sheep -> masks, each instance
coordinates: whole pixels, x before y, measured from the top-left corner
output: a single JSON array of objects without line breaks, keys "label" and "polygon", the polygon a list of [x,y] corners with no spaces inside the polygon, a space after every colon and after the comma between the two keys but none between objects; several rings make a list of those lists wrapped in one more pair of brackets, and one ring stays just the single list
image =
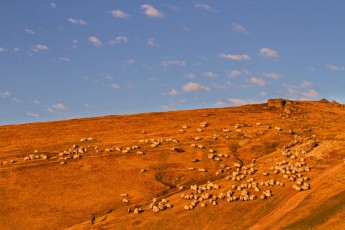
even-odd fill
[{"label": "sheep", "polygon": [[196,158],[192,159],[192,162],[199,162],[200,160]]},{"label": "sheep", "polygon": [[203,130],[199,128],[197,128],[198,133],[199,132],[203,132]]},{"label": "sheep", "polygon": [[203,139],[199,137],[198,137],[193,138],[196,140],[194,141],[198,141]]},{"label": "sheep", "polygon": [[201,203],[200,206],[202,207],[206,207],[206,204],[205,203]]},{"label": "sheep", "polygon": [[190,207],[187,205],[185,205],[184,208],[186,210],[190,210]]},{"label": "sheep", "polygon": [[187,125],[184,125],[180,128],[187,129],[188,128]]},{"label": "sheep", "polygon": [[226,128],[225,127],[222,131],[225,133],[230,132],[230,130]]},{"label": "sheep", "polygon": [[135,208],[133,212],[137,214],[140,214],[142,211],[142,209],[140,208]]},{"label": "sheep", "polygon": [[122,202],[125,203],[127,203],[128,205],[129,201],[129,200],[125,198],[124,198]]},{"label": "sheep", "polygon": [[80,157],[80,155],[77,155],[77,154],[73,156],[73,159],[79,159]]},{"label": "sheep", "polygon": [[140,169],[140,173],[143,173],[147,171],[144,169]]},{"label": "sheep", "polygon": [[179,130],[177,131],[182,133],[186,131],[182,129],[177,129]]},{"label": "sheep", "polygon": [[152,209],[154,213],[158,213],[160,210],[157,206],[153,206]]},{"label": "sheep", "polygon": [[68,162],[62,161],[61,160],[60,165],[63,165],[67,163]]}]

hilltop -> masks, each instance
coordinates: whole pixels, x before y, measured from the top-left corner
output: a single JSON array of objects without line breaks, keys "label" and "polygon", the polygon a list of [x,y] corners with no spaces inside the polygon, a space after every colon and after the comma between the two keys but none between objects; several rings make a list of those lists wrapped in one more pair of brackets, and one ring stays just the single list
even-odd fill
[{"label": "hilltop", "polygon": [[[0,229],[91,229],[130,229],[135,228],[158,229],[328,229],[345,229],[345,109],[343,105],[325,100],[317,101],[295,101],[276,99],[262,104],[247,105],[236,107],[111,116],[17,125],[0,126]],[[95,217],[94,226],[90,220],[93,213]]]}]

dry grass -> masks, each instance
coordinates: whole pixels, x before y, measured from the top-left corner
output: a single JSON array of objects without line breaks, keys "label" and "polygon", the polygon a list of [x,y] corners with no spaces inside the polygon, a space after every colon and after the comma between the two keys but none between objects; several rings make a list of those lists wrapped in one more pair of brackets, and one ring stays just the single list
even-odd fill
[{"label": "dry grass", "polygon": [[[255,158],[257,162],[258,173],[253,176],[258,181],[268,180],[261,174],[284,157],[277,150],[295,139],[289,130],[304,138],[317,139],[320,145],[305,157],[312,170],[309,174],[313,187],[313,179],[342,162],[345,156],[344,147],[345,110],[329,103],[315,102],[296,102],[293,106],[293,113],[282,120],[282,110],[266,107],[266,104],[228,108],[141,114],[122,116],[112,116],[0,127],[0,162],[15,159],[17,163],[0,166],[0,229],[58,229],[70,227],[77,229],[89,229],[91,213],[96,213],[95,228],[116,229],[146,228],[151,229],[247,229],[258,223],[273,211],[295,196],[297,192],[290,188],[293,182],[286,182],[286,188],[272,187],[274,196],[264,201],[238,202],[228,203],[222,200],[218,206],[204,208],[198,207],[192,211],[183,211],[183,206],[189,202],[180,199],[181,192],[176,189],[177,185],[201,184],[210,179],[221,185],[221,191],[229,189],[234,182],[223,179],[225,175],[214,176],[221,163],[231,166],[237,161],[247,165]],[[310,225],[314,228],[326,229],[330,226],[344,227],[344,222],[336,217],[344,217],[344,206],[338,202],[345,190],[343,171],[339,171],[338,180],[330,176],[322,180],[318,188],[309,190],[310,194],[292,211],[278,218],[279,222],[269,227],[273,229],[294,229]],[[89,149],[80,160],[68,160],[66,165],[60,165],[57,156],[59,152],[69,149],[74,143]],[[167,197],[174,206],[172,209],[155,214],[148,208],[148,203],[156,196]],[[129,153],[111,152],[96,153],[93,147],[97,146],[101,149],[130,146],[138,145],[145,154],[140,156],[135,154],[137,150],[133,150]],[[142,205],[144,212],[139,215],[127,212],[128,206],[122,203],[121,193],[129,193],[130,207],[136,204]],[[164,139],[171,138],[179,140],[179,143],[166,142],[155,148],[138,142],[140,139]],[[50,156],[50,160],[37,160],[23,162],[23,157],[32,153],[36,149]],[[230,158],[218,162],[208,159],[207,154],[210,147],[220,153],[229,154]],[[241,128],[246,135],[235,132],[235,123],[242,123],[248,125]],[[206,120],[210,125],[198,133],[199,124]],[[203,168],[207,169],[206,173],[187,170],[188,167]],[[250,141],[244,146],[239,148],[238,143],[246,138]],[[93,137],[93,141],[80,143],[82,137]],[[182,148],[185,152],[180,153],[171,151],[171,147]],[[204,150],[191,147],[192,143],[204,145]],[[184,133],[178,132],[183,124],[189,127]],[[270,175],[269,178],[283,179],[278,175]],[[231,132],[223,133],[222,128],[229,128]],[[201,159],[196,164],[190,161],[195,158]],[[147,169],[145,173],[138,172],[142,168]],[[274,127],[280,127],[283,131],[276,131]],[[194,137],[201,137],[201,141],[195,141]],[[335,185],[337,189],[326,189]],[[217,134],[217,141],[211,138]],[[257,121],[263,125],[256,126]]]}]

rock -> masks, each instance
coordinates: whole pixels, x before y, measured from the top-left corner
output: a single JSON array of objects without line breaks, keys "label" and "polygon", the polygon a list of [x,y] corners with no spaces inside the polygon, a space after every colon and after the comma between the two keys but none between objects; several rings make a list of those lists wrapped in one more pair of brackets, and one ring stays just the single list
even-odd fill
[{"label": "rock", "polygon": [[286,103],[286,100],[282,99],[283,98],[279,98],[277,99],[269,99],[268,102],[268,107],[274,107],[280,109],[284,107]]},{"label": "rock", "polygon": [[241,147],[242,147],[248,144],[249,142],[249,140],[247,139],[243,140],[242,140],[237,144]]},{"label": "rock", "polygon": [[290,109],[286,108],[284,109],[284,113],[288,115],[291,114],[292,111]]}]

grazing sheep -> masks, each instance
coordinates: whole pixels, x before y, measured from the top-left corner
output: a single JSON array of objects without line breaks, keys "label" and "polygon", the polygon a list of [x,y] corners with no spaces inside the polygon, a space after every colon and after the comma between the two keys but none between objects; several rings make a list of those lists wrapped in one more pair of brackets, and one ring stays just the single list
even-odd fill
[{"label": "grazing sheep", "polygon": [[160,210],[157,206],[153,206],[152,209],[154,213],[158,213]]},{"label": "grazing sheep", "polygon": [[123,201],[123,203],[127,203],[128,205],[129,201],[129,200],[124,198]]}]

